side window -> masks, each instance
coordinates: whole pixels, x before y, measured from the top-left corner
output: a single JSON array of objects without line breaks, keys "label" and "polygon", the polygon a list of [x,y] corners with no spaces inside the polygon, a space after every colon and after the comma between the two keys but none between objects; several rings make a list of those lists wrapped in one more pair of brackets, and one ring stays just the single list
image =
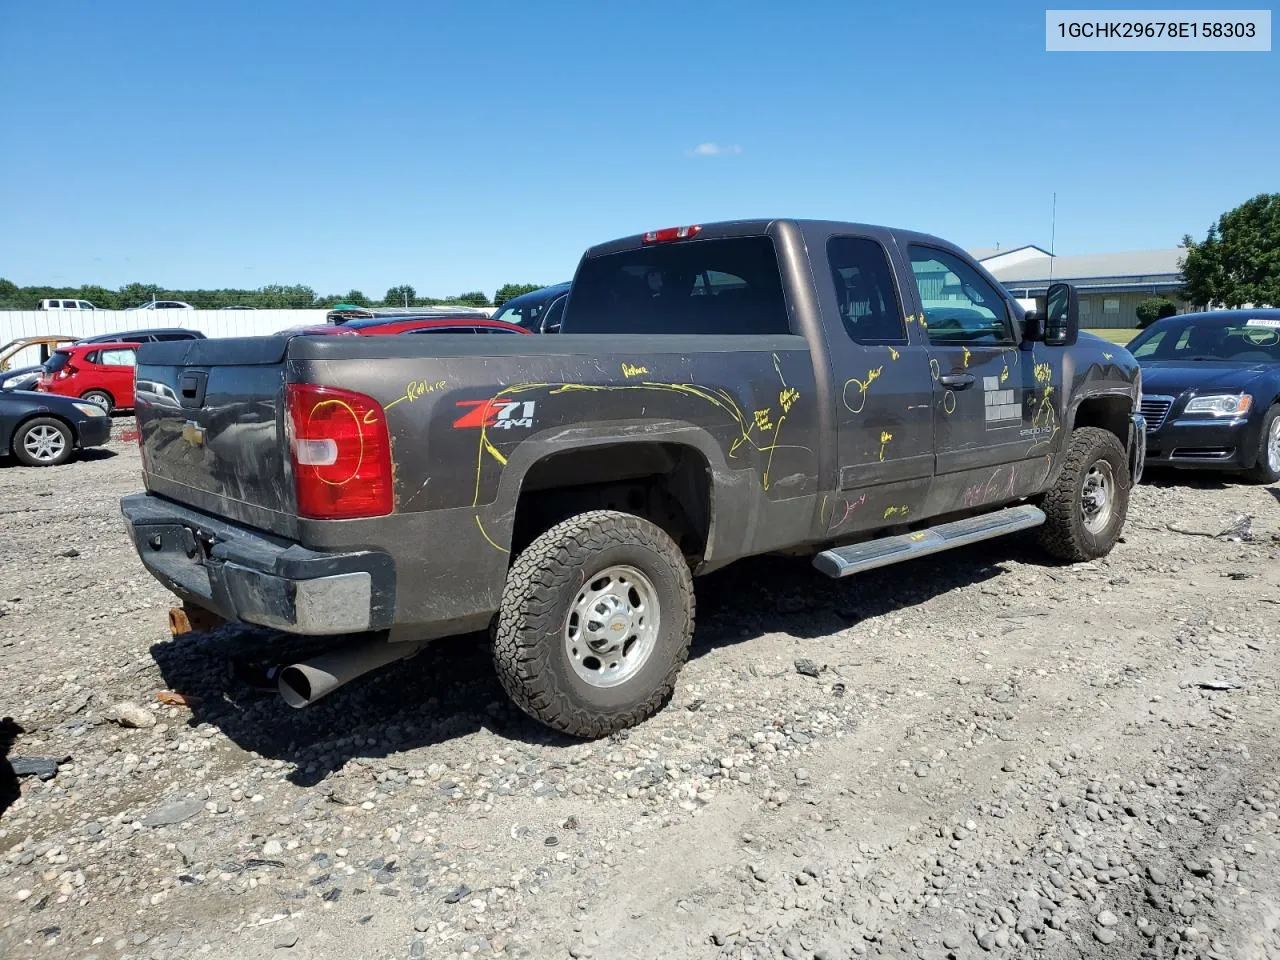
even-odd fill
[{"label": "side window", "polygon": [[101,351],[101,358],[99,362],[105,366],[136,366],[136,355],[134,349],[120,350],[107,350]]},{"label": "side window", "polygon": [[100,363],[100,351],[93,351],[86,354],[84,357],[85,362],[93,364],[97,364]]},{"label": "side window", "polygon": [[905,343],[907,339],[903,316],[886,253],[879,243],[871,239],[852,237],[834,237],[828,243],[828,255],[840,316],[847,334],[857,342],[874,344]]},{"label": "side window", "polygon": [[187,334],[178,332],[155,335],[154,341],[163,342],[185,340],[191,339]]},{"label": "side window", "polygon": [[1011,342],[1006,301],[969,263],[946,251],[911,243],[908,248],[914,275],[926,320],[930,342],[940,344],[980,342],[1002,343]]},{"label": "side window", "polygon": [[561,324],[565,305],[568,299],[568,295],[562,295],[556,299],[548,309],[540,326],[541,332],[556,332]]}]

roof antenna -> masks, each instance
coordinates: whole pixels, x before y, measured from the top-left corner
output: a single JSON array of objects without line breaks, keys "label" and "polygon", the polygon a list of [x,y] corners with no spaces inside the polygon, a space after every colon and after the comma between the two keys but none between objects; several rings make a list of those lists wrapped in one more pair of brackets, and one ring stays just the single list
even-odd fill
[{"label": "roof antenna", "polygon": [[1050,259],[1049,278],[1049,282],[1052,284],[1055,253],[1056,229],[1056,190],[1052,196],[1051,229]]}]

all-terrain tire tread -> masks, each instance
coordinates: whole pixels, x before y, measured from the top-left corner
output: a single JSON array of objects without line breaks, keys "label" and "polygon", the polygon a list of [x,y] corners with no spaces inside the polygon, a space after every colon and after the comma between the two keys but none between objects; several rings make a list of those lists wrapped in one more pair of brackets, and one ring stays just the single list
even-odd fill
[{"label": "all-terrain tire tread", "polygon": [[[635,725],[657,712],[671,696],[678,675],[687,659],[696,610],[690,567],[677,546],[661,528],[638,516],[611,510],[595,510],[572,516],[545,531],[520,553],[508,573],[493,639],[493,655],[497,674],[508,695],[522,710],[553,729],[581,738],[596,739]],[[557,588],[565,575],[572,575],[576,564],[612,546],[638,543],[658,553],[675,574],[681,601],[674,610],[662,609],[662,619],[674,618],[683,638],[663,678],[641,704],[606,716],[573,705],[547,661],[550,653],[546,638],[560,635],[564,611],[559,608]]]},{"label": "all-terrain tire tread", "polygon": [[1099,558],[1109,552],[1115,540],[1099,553],[1080,537],[1078,490],[1085,472],[1098,457],[1100,449],[1108,449],[1116,455],[1122,467],[1122,473],[1116,477],[1119,488],[1115,508],[1119,513],[1119,521],[1116,525],[1117,537],[1127,514],[1130,485],[1126,451],[1114,433],[1098,427],[1082,427],[1072,431],[1062,467],[1053,485],[1046,493],[1040,505],[1047,518],[1039,533],[1039,541],[1043,549],[1056,558],[1071,562],[1080,562]]}]

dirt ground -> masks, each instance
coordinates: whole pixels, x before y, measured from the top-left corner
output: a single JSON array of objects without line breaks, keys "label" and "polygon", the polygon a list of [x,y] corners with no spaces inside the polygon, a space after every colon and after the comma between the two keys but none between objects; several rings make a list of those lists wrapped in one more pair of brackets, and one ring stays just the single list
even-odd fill
[{"label": "dirt ground", "polygon": [[[360,681],[303,712],[228,675],[228,661],[261,662],[300,643],[234,627],[171,639],[165,620],[171,597],[144,572],[122,533],[117,498],[140,487],[137,450],[121,445],[58,469],[0,468],[0,709],[23,727],[9,759],[63,758],[52,779],[21,778],[21,796],[0,817],[0,957],[425,958],[463,956],[837,960],[853,957],[1280,957],[1280,643],[1280,490],[1178,475],[1154,478],[1136,491],[1124,541],[1106,561],[1069,567],[1047,563],[1030,538],[1003,540],[832,583],[802,560],[758,559],[699,582],[699,620],[693,655],[669,708],[640,728],[595,744],[559,739],[506,704],[480,637],[444,640],[405,665]],[[200,699],[190,707],[160,704],[164,690]]]}]

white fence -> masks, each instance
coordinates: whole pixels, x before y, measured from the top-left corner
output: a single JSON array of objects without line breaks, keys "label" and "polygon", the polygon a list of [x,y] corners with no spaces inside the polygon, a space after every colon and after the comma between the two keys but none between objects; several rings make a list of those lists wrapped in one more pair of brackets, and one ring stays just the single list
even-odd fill
[{"label": "white fence", "polygon": [[[58,334],[77,339],[110,332],[157,327],[179,327],[199,330],[209,337],[228,337],[269,335],[294,326],[326,323],[327,309],[304,310],[158,310],[114,311],[101,310],[0,311],[0,347],[17,338],[49,334]],[[40,362],[37,351],[31,348],[9,360],[10,369]]]}]

